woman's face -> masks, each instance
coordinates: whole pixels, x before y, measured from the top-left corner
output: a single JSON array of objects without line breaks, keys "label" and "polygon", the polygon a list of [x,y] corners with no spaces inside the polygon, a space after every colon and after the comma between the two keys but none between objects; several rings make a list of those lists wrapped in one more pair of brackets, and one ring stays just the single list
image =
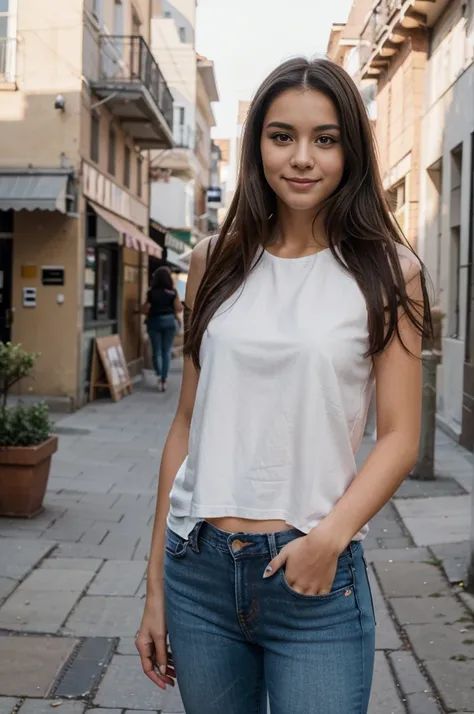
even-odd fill
[{"label": "woman's face", "polygon": [[278,199],[292,210],[313,212],[319,205],[335,191],[341,181],[344,165],[344,158],[340,135],[340,123],[334,104],[324,93],[311,89],[290,89],[279,95],[270,106],[264,120],[261,139],[261,153],[265,177]]}]

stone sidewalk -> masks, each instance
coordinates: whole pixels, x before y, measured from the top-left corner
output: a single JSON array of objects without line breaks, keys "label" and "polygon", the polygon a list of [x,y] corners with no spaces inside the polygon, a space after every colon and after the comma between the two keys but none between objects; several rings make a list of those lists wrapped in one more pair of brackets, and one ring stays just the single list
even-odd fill
[{"label": "stone sidewalk", "polygon": [[[175,363],[166,395],[145,384],[118,404],[99,402],[58,421],[59,451],[54,457],[44,513],[30,521],[0,519],[0,714],[45,714],[57,705],[63,714],[82,714],[91,708],[98,714],[183,713],[178,690],[160,691],[142,675],[134,643],[143,608],[146,564],[153,519],[159,458],[176,405],[180,376],[179,365]],[[437,437],[438,481],[428,485],[407,480],[394,498],[373,521],[366,547],[378,625],[376,667],[370,714],[427,714],[474,711],[474,598],[465,594],[461,585],[467,561],[469,530],[469,503],[473,470],[472,457],[440,433]],[[362,462],[372,445],[365,441],[357,459]]]}]

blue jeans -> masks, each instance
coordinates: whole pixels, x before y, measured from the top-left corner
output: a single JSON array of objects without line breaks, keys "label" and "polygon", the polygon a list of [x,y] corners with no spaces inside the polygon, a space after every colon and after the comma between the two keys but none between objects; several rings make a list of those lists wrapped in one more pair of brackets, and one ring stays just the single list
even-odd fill
[{"label": "blue jeans", "polygon": [[286,581],[283,568],[267,580],[262,577],[267,564],[288,542],[304,534],[296,530],[262,534],[229,534],[204,521],[199,521],[186,541],[168,529],[165,556],[165,605],[170,644],[186,714],[267,714],[267,693],[272,714],[367,714],[374,665],[375,627],[373,605],[361,542],[352,542],[339,558],[337,571],[331,592],[327,595],[307,596],[295,592]]},{"label": "blue jeans", "polygon": [[147,325],[147,329],[151,344],[153,365],[156,375],[161,378],[163,382],[167,380],[171,358],[171,352],[174,338],[176,334],[176,322],[174,314],[167,314],[149,318]]}]

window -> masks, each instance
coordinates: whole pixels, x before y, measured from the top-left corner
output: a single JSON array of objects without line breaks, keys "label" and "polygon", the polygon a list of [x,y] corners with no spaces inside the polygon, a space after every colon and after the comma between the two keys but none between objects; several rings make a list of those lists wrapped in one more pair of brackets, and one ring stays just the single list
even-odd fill
[{"label": "window", "polygon": [[137,156],[137,194],[140,198],[142,195],[142,174],[143,162],[143,158],[140,154],[138,155]]},{"label": "window", "polygon": [[184,43],[186,42],[186,31],[185,27],[179,27],[179,37],[181,42]]},{"label": "window", "polygon": [[102,26],[103,22],[103,0],[93,0],[93,13],[99,24]]},{"label": "window", "polygon": [[116,132],[114,127],[111,124],[109,128],[108,147],[108,171],[110,174],[115,175],[116,165]]},{"label": "window", "polygon": [[125,145],[124,156],[124,175],[123,182],[126,187],[130,187],[130,180],[131,158],[131,152],[129,147]]},{"label": "window", "polygon": [[122,0],[115,0],[114,5],[114,36],[123,36],[123,7]]},{"label": "window", "polygon": [[16,0],[0,0],[0,81],[11,83],[15,82],[16,70],[16,33],[17,29]]},{"label": "window", "polygon": [[[117,316],[117,286],[118,264],[118,254],[116,246],[108,245],[97,245],[93,243],[89,243],[86,248],[84,280],[84,323],[88,324],[100,321],[115,321]],[[89,218],[92,224],[96,221],[96,217],[91,215]]]},{"label": "window", "polygon": [[100,133],[100,119],[99,115],[94,112],[91,115],[91,124],[90,147],[90,156],[91,160],[98,164],[99,160]]}]

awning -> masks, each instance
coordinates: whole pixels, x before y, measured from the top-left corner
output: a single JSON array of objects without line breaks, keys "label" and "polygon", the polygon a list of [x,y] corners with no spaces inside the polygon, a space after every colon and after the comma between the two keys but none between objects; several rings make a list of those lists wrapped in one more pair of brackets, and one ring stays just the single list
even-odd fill
[{"label": "awning", "polygon": [[0,169],[0,210],[13,210],[17,211],[24,210],[32,211],[36,210],[55,211],[67,214],[68,182],[72,178],[70,170],[58,169]]},{"label": "awning", "polygon": [[145,252],[157,258],[162,258],[162,249],[152,240],[138,229],[135,225],[124,218],[116,215],[105,209],[90,200],[89,202],[96,213],[117,232],[120,237],[120,242],[133,249],[139,252]]}]

